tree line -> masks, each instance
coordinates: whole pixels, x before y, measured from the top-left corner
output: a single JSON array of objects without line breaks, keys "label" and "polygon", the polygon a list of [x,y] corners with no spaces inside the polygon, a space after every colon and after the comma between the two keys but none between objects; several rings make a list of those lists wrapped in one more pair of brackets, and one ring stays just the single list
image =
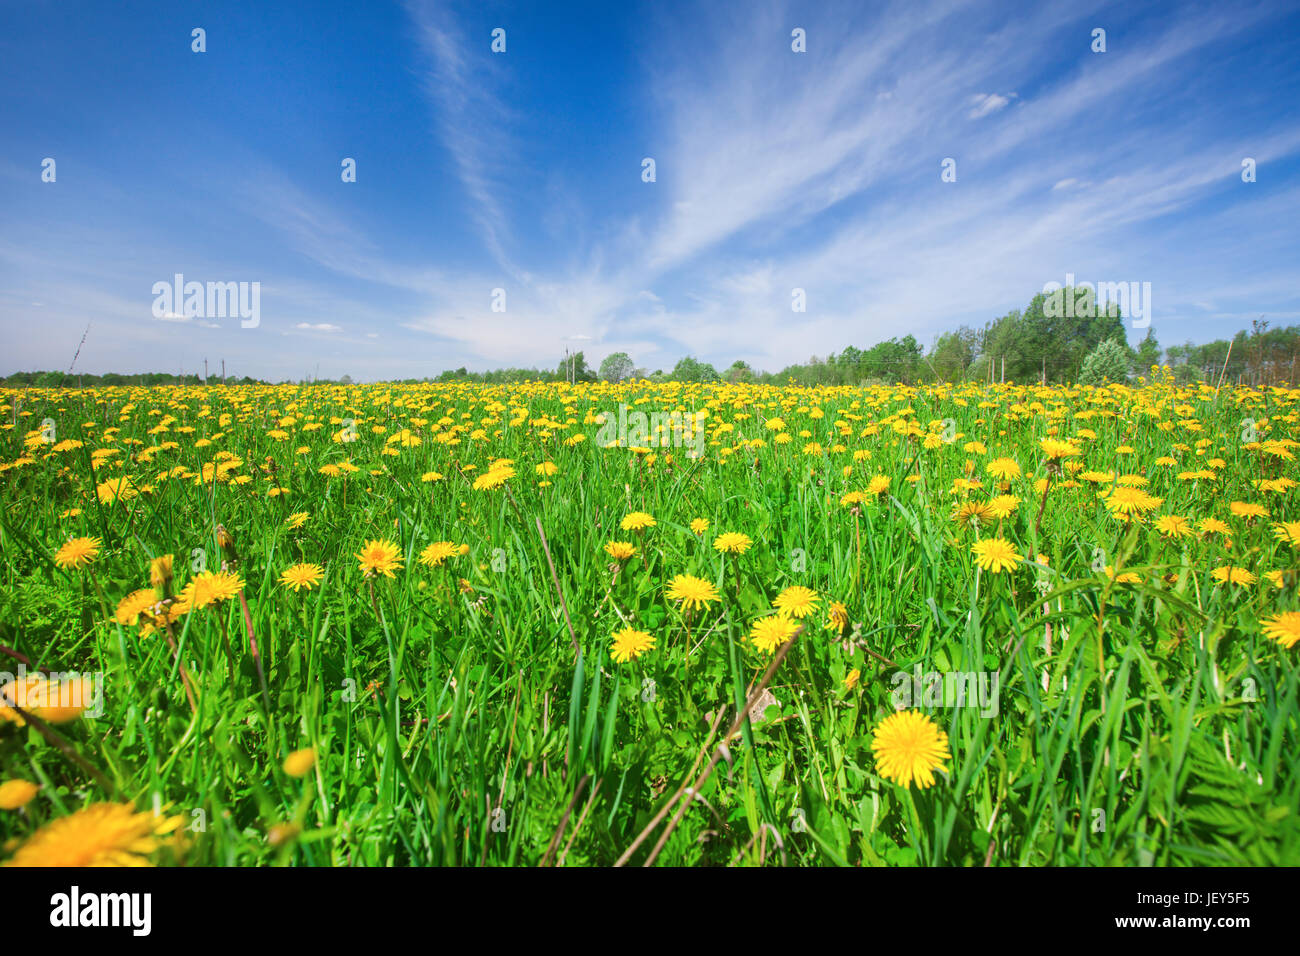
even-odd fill
[{"label": "tree line", "polygon": [[478,373],[461,369],[443,372],[436,381],[512,382],[521,380],[592,382],[647,378],[651,381],[793,383],[803,386],[980,381],[1012,381],[1020,383],[1117,382],[1148,374],[1151,366],[1168,364],[1178,383],[1297,384],[1300,326],[1272,328],[1261,318],[1229,339],[1162,347],[1150,326],[1136,348],[1129,345],[1122,311],[1116,303],[1098,304],[1092,289],[1068,287],[1057,292],[1036,294],[1024,310],[1014,310],[977,328],[964,325],[938,336],[927,352],[911,333],[863,348],[849,346],[824,358],[815,356],[773,372],[756,370],[740,359],[722,371],[689,355],[679,360],[671,370],[639,368],[626,352],[612,353],[596,369],[588,365],[582,352],[564,357],[554,371],[539,369],[503,369]]},{"label": "tree line", "polygon": [[[187,385],[191,386],[204,384],[202,375],[181,375],[161,372],[128,374],[110,372],[101,375],[52,371],[14,372],[0,378],[0,387],[20,388],[27,387],[54,388],[87,388],[103,386],[146,386]],[[224,381],[228,385],[264,385],[269,383],[246,376],[239,378],[231,376]],[[207,384],[222,385],[223,380],[218,376],[211,376]]]},{"label": "tree line", "polygon": [[[964,325],[938,336],[927,352],[911,333],[863,348],[850,345],[823,358],[816,356],[774,372],[756,370],[740,359],[722,371],[692,356],[683,357],[669,370],[640,368],[626,352],[611,353],[594,369],[581,351],[564,355],[553,370],[511,367],[478,372],[462,367],[441,372],[438,376],[397,380],[398,385],[431,382],[469,382],[499,384],[525,381],[616,382],[632,379],[702,383],[718,382],[791,383],[803,386],[982,381],[1013,381],[1019,383],[1116,382],[1147,374],[1152,365],[1169,365],[1178,383],[1296,384],[1300,365],[1300,326],[1272,327],[1261,317],[1229,339],[1161,347],[1151,327],[1135,348],[1128,344],[1123,314],[1115,303],[1097,304],[1093,290],[1069,288],[1035,295],[1025,310],[1014,310],[977,328]],[[0,386],[89,387],[100,385],[169,385],[201,383],[200,377],[165,373],[85,375],[59,372],[21,372],[0,379]],[[351,384],[350,376],[336,380],[312,379],[318,384]],[[226,384],[268,384],[245,376]]]}]

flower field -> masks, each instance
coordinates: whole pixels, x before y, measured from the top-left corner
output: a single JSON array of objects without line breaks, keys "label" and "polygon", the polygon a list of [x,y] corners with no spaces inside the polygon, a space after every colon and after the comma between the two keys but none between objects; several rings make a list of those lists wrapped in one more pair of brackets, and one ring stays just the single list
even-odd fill
[{"label": "flower field", "polygon": [[982,385],[809,388],[681,383],[175,387],[0,391],[0,832],[0,859],[22,864],[139,863],[202,865],[1263,865],[1300,863],[1300,751],[1297,461],[1300,390],[1181,387],[1156,368],[1138,387]]}]

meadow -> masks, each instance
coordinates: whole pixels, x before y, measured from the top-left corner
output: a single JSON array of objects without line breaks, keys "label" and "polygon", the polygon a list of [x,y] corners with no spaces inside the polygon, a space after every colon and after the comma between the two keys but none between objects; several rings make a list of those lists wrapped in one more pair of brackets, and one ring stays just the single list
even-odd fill
[{"label": "meadow", "polygon": [[1268,865],[1300,863],[1300,820],[1296,470],[1300,390],[1177,385],[1165,369],[1132,384],[1096,387],[981,384],[807,388],[747,384],[603,383],[125,387],[0,390],[0,859],[18,864],[137,863],[200,865]]}]

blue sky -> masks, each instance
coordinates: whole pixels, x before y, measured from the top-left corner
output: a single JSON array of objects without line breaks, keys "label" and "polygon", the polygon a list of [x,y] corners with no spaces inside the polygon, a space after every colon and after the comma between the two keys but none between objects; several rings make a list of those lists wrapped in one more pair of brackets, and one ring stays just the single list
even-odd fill
[{"label": "blue sky", "polygon": [[[214,4],[5,2],[0,18],[0,371],[68,369],[88,320],[92,325],[76,367],[83,372],[216,369],[275,380],[351,375],[356,380],[431,376],[448,367],[555,366],[566,347],[584,349],[590,362],[627,350],[640,367],[669,369],[685,353],[725,366],[738,358],[767,369],[909,333],[928,346],[939,332],[1021,308],[1050,281],[1151,282],[1153,327],[1162,345],[1226,337],[1262,315],[1274,325],[1300,324],[1300,49],[1300,9],[1291,3],[732,3],[411,3]],[[154,314],[154,285],[179,273],[188,281],[260,282],[260,322]],[[341,181],[343,158],[356,159],[357,182]],[[192,52],[192,28],[206,30],[206,53]],[[807,53],[791,51],[793,29],[806,30]],[[1245,157],[1257,161],[1257,182],[1241,181]],[[941,161],[956,160],[956,182],[941,181]],[[492,30],[505,29],[506,52],[492,53]],[[1106,53],[1092,52],[1094,28],[1106,30]],[[656,182],[642,182],[643,158],[655,159]],[[806,312],[792,311],[792,289],[805,289]],[[55,182],[42,182],[44,159],[55,159]],[[493,312],[493,289],[505,289],[505,312]]]}]

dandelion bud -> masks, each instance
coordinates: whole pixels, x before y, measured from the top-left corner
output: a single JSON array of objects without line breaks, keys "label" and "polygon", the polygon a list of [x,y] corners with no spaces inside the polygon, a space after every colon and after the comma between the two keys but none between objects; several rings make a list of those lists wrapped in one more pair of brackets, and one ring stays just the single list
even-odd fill
[{"label": "dandelion bud", "polygon": [[216,528],[216,532],[217,542],[223,553],[225,561],[231,568],[238,564],[238,558],[233,537],[222,525],[218,524]]},{"label": "dandelion bud", "polygon": [[150,580],[159,600],[166,600],[171,597],[171,586],[173,578],[173,555],[167,554],[152,560],[150,570]]}]

